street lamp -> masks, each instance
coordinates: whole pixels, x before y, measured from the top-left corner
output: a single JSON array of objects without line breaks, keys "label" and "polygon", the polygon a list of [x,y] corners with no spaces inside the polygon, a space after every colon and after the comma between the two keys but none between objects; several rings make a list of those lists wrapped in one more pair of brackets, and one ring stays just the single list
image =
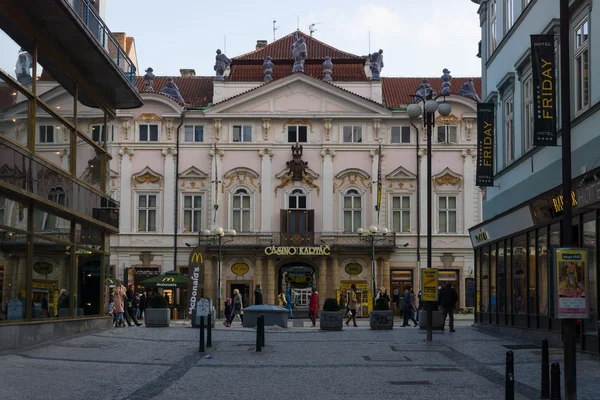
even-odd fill
[{"label": "street lamp", "polygon": [[217,284],[217,318],[221,319],[221,309],[222,287],[221,279],[222,273],[222,240],[225,235],[228,235],[234,237],[238,233],[233,229],[227,232],[221,227],[216,227],[212,233],[209,229],[204,230],[203,234],[208,237],[212,236],[217,239],[218,247],[218,261]]},{"label": "street lamp", "polygon": [[[432,269],[432,197],[433,193],[432,188],[432,132],[435,125],[435,120],[434,115],[437,110],[443,116],[448,116],[451,112],[451,105],[445,102],[445,97],[450,95],[450,83],[451,77],[448,70],[444,68],[444,75],[442,76],[443,86],[440,95],[436,95],[426,79],[418,86],[416,94],[410,95],[413,99],[413,103],[407,107],[407,113],[410,119],[418,119],[424,111],[424,115],[423,122],[426,129],[427,141],[427,190],[428,194],[427,199],[427,267]],[[427,302],[427,341],[432,341],[433,306],[433,302]],[[440,97],[444,97],[444,102],[439,104],[437,100]],[[423,103],[423,109],[419,103]]]},{"label": "street lamp", "polygon": [[379,231],[375,225],[370,225],[367,231],[361,228],[358,229],[357,232],[362,238],[364,234],[365,241],[370,244],[371,250],[371,266],[372,284],[372,288],[373,308],[375,301],[376,286],[375,273],[375,244],[383,239],[377,239],[377,235],[378,236],[382,237],[388,234],[388,229],[384,227]]}]

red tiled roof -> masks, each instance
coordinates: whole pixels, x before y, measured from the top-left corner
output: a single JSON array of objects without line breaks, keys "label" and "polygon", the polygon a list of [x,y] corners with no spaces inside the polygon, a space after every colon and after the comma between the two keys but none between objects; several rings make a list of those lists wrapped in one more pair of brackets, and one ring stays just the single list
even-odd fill
[{"label": "red tiled roof", "polygon": [[[178,88],[187,105],[191,107],[203,107],[212,102],[213,96],[213,83],[214,77],[192,76],[194,77],[173,77],[174,82]],[[154,81],[153,84],[154,93],[158,93],[167,83],[168,77],[164,76],[157,76]],[[136,86],[139,92],[142,93],[145,86],[143,77],[139,76],[136,79]]]},{"label": "red tiled roof", "polygon": [[270,56],[273,60],[293,60],[292,52],[291,48],[294,41],[293,35],[297,33],[304,38],[307,46],[308,55],[307,60],[323,60],[325,56],[330,56],[335,64],[335,60],[362,60],[364,57],[341,51],[306,34],[300,31],[296,31],[273,42],[264,47],[236,57],[232,59],[233,63],[244,60],[261,60],[261,65],[266,56]]},{"label": "red tiled roof", "polygon": [[[382,77],[383,97],[386,107],[391,108],[398,108],[402,105],[410,104],[411,100],[410,95],[415,93],[416,90],[423,78],[397,77]],[[469,78],[453,78],[451,82],[451,89],[453,94],[458,93],[458,91]],[[439,78],[428,78],[429,83],[438,94],[442,87],[442,80]],[[477,94],[481,97],[482,86],[481,85],[481,78],[473,78],[473,83]]]},{"label": "red tiled roof", "polygon": [[[334,81],[364,81],[368,80],[362,63],[334,63],[333,72],[332,76]],[[232,64],[230,74],[227,81],[237,81],[260,82],[264,80],[264,71],[261,65],[239,65]],[[272,76],[274,80],[282,78],[292,74],[293,61],[287,63],[281,63],[275,64]],[[321,63],[307,63],[305,66],[305,74],[317,79],[323,79],[323,69]]]},{"label": "red tiled roof", "polygon": [[0,85],[0,110],[4,110],[9,108],[13,106],[17,97],[14,93],[18,92],[13,87],[6,83],[2,82]]}]

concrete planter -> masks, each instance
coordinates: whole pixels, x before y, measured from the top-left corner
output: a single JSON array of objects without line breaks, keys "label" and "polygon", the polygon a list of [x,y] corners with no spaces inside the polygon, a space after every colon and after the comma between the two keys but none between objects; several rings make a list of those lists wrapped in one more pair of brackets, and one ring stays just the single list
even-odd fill
[{"label": "concrete planter", "polygon": [[375,310],[370,313],[369,319],[370,329],[375,330],[389,330],[393,329],[393,310]]},{"label": "concrete planter", "polygon": [[336,311],[321,311],[319,319],[320,323],[320,329],[323,330],[341,331],[343,326],[343,313]]},{"label": "concrete planter", "polygon": [[[432,311],[432,330],[441,330],[443,321],[443,313],[440,311]],[[427,311],[422,309],[419,313],[419,325],[420,329],[427,329]]]},{"label": "concrete planter", "polygon": [[268,305],[252,305],[244,308],[244,312],[243,327],[257,327],[257,318],[262,315],[265,317],[265,326],[279,326],[283,328],[287,328],[288,322],[288,316],[289,314],[288,310],[278,306]]},{"label": "concrete planter", "polygon": [[170,308],[147,308],[144,312],[144,322],[147,327],[168,327],[170,319]]}]

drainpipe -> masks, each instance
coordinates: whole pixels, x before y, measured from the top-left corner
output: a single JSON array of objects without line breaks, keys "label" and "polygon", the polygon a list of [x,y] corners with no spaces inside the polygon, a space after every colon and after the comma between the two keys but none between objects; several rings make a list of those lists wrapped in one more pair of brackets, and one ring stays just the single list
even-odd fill
[{"label": "drainpipe", "polygon": [[180,156],[179,152],[180,138],[180,129],[183,124],[186,110],[183,110],[181,114],[180,124],[177,128],[176,133],[176,144],[175,167],[175,180],[174,203],[175,204],[174,211],[174,234],[173,238],[174,256],[174,270],[177,270],[177,260],[178,248],[177,244],[178,228],[179,206],[178,186],[179,168],[179,162]]},{"label": "drainpipe", "polygon": [[421,227],[420,216],[421,212],[420,195],[420,160],[419,153],[420,149],[419,134],[418,128],[414,124],[411,119],[411,126],[415,129],[416,133],[416,155],[417,167],[416,171],[417,183],[417,241],[417,249],[416,247],[417,255],[417,264],[419,271],[421,264],[420,247],[421,249],[420,240],[420,233]]}]

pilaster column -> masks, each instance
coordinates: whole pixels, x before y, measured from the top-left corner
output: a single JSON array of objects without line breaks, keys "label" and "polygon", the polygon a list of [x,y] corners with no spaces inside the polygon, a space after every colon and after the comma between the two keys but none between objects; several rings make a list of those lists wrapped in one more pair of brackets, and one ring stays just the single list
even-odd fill
[{"label": "pilaster column", "polygon": [[272,159],[275,152],[271,149],[266,148],[260,150],[259,154],[261,158],[261,174],[260,178],[261,182],[261,204],[260,231],[264,232],[268,232],[272,231],[273,212],[276,208],[273,203],[274,200],[272,182],[273,182],[272,163]]},{"label": "pilaster column", "polygon": [[322,194],[321,198],[322,206],[322,211],[321,215],[322,219],[322,232],[332,232],[334,229],[333,225],[334,205],[334,199],[333,186],[334,182],[333,165],[333,159],[335,156],[335,150],[327,149],[322,149],[321,154],[323,160],[322,181]]},{"label": "pilaster column", "polygon": [[275,267],[274,262],[272,258],[268,258],[267,265],[267,280],[268,278],[267,287],[267,304],[271,304],[271,305],[275,304],[275,297],[276,299],[275,292]]},{"label": "pilaster column", "polygon": [[[427,229],[427,199],[428,195],[427,186],[427,155],[425,150],[419,150],[420,160],[420,167],[421,165],[419,181],[420,185],[420,195],[421,213],[420,217],[421,231],[421,235],[426,235]],[[426,240],[422,239],[421,243],[424,250],[426,247]]]},{"label": "pilaster column", "polygon": [[378,257],[376,259],[376,282],[377,288],[382,286],[385,282],[383,278],[383,259]]},{"label": "pilaster column", "polygon": [[334,297],[334,299],[337,295],[337,290],[339,290],[340,280],[339,259],[336,257],[331,257],[332,267],[332,281],[330,287],[330,292],[331,290],[329,297]]},{"label": "pilaster column", "polygon": [[213,266],[212,257],[205,257],[204,262],[204,290],[202,296],[206,298],[210,298],[214,302],[216,302],[216,297],[213,292],[213,273],[212,275]]},{"label": "pilaster column", "polygon": [[463,216],[463,221],[461,229],[465,233],[467,228],[475,224],[475,213],[480,211],[475,209],[478,208],[478,202],[475,196],[475,166],[476,158],[471,149],[461,152],[464,159],[463,188],[463,207],[464,211]]},{"label": "pilaster column", "polygon": [[132,201],[131,183],[132,178],[131,165],[131,159],[134,155],[134,151],[126,147],[119,149],[119,155],[121,156],[120,187],[120,212],[119,210],[120,220],[119,225],[120,233],[131,233],[132,229],[131,225]]},{"label": "pilaster column", "polygon": [[390,262],[389,258],[384,258],[382,264],[382,285],[387,289],[389,294],[390,284],[391,280],[390,279]]},{"label": "pilaster column", "polygon": [[265,288],[263,285],[263,258],[261,257],[256,257],[255,260],[254,267],[255,265],[254,277],[255,285],[260,284],[261,286],[261,290],[263,294],[263,302],[267,303],[266,302],[264,297],[265,293]]},{"label": "pilaster column", "polygon": [[175,178],[175,158],[177,153],[176,150],[169,147],[168,149],[161,150],[164,157],[164,197],[163,201],[164,207],[164,223],[163,232],[167,234],[174,234],[174,212],[175,202],[174,197],[177,188]]},{"label": "pilaster column", "polygon": [[321,259],[320,257],[319,272],[318,282],[319,300],[319,309],[323,309],[322,308],[324,301],[327,296],[327,258],[323,257]]},{"label": "pilaster column", "polygon": [[377,187],[378,165],[380,156],[378,150],[371,150],[370,153],[372,161],[371,183],[373,188],[371,191],[371,204],[366,206],[371,210],[371,222],[366,221],[364,229],[371,225],[377,225],[377,211],[375,210],[375,206],[377,203]]},{"label": "pilaster column", "polygon": [[[210,175],[212,179],[211,180],[209,203],[209,219],[210,229],[213,230],[217,227],[228,228],[223,225],[224,205],[222,200],[223,198],[221,191],[222,180],[221,178],[223,173],[222,168],[222,159],[224,155],[224,150],[216,148],[209,150],[209,154],[212,158],[211,169]],[[218,205],[218,209],[216,211],[214,205]]]}]

